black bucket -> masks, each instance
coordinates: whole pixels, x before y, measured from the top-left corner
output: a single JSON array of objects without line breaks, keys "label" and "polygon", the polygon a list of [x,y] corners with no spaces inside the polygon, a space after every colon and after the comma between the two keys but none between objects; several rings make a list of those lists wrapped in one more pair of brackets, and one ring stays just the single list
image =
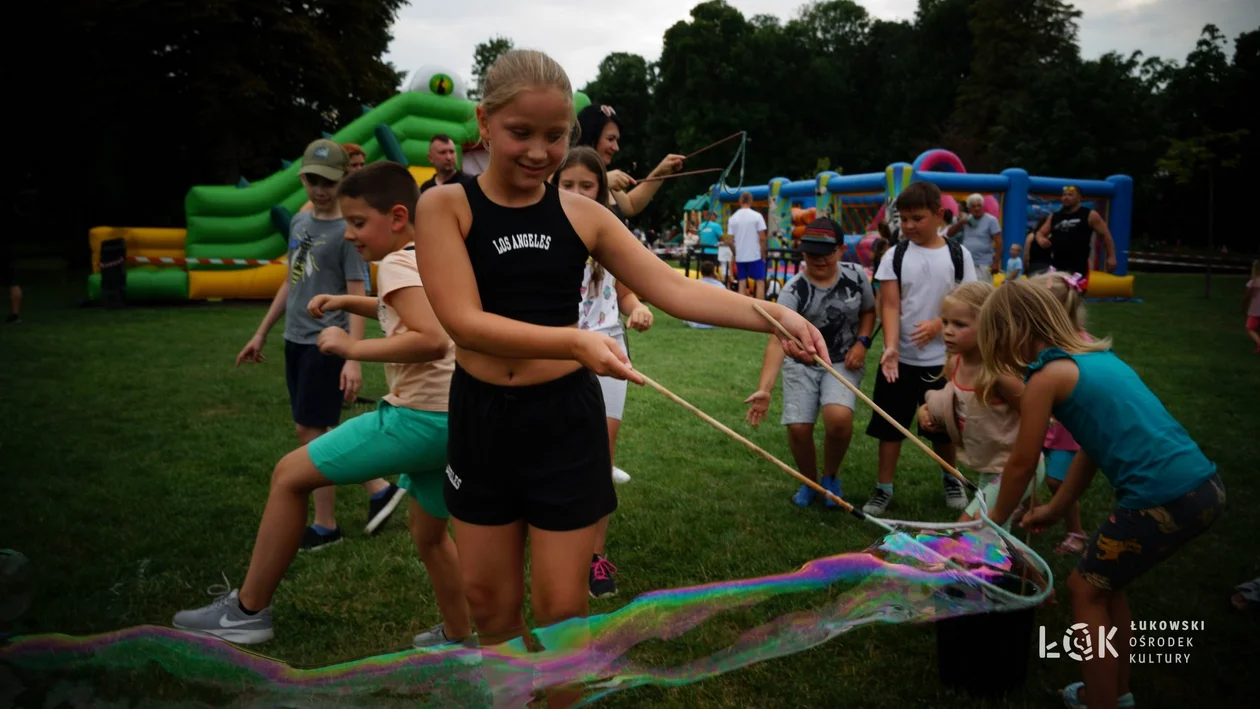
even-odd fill
[{"label": "black bucket", "polygon": [[[1003,612],[996,611],[955,617],[936,621],[938,674],[943,685],[975,696],[996,697],[1024,686],[1035,639],[1036,607]],[[1020,593],[1021,580],[1007,576],[994,585],[1014,593]],[[957,598],[979,593],[979,589],[955,586],[940,592]]]}]

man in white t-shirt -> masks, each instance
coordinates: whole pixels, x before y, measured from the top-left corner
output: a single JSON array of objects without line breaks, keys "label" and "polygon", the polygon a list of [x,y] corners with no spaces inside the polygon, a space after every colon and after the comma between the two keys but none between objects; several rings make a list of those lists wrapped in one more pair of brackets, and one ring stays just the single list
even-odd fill
[{"label": "man in white t-shirt", "polygon": [[[896,199],[904,241],[885,252],[874,278],[881,282],[880,297],[885,349],[881,357],[873,395],[874,403],[907,428],[929,389],[943,388],[946,378],[938,378],[946,361],[946,350],[941,334],[940,308],[943,297],[960,282],[976,281],[976,268],[966,247],[943,239],[938,232],[942,214],[940,190],[930,182],[916,182],[906,187]],[[865,433],[879,440],[878,484],[862,510],[868,515],[883,516],[892,499],[894,477],[904,435],[880,415],[873,414]],[[951,509],[963,509],[968,501],[961,483],[943,471],[944,500]],[[943,460],[953,465],[957,453],[947,434],[920,430]]]},{"label": "man in white t-shirt", "polygon": [[734,245],[737,276],[739,280],[739,294],[748,295],[747,281],[751,279],[755,284],[755,297],[760,300],[765,300],[766,259],[767,253],[767,225],[763,216],[752,208],[752,194],[746,190],[739,197],[740,208],[728,220],[727,230],[733,239]]}]

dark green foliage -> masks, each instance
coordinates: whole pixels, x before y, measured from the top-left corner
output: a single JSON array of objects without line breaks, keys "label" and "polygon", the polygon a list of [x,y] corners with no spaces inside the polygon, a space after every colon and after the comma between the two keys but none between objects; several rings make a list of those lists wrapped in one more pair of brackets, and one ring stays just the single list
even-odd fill
[{"label": "dark green foliage", "polygon": [[48,224],[47,240],[64,244],[63,254],[86,259],[88,227],[98,225],[183,226],[183,197],[192,184],[235,184],[241,176],[254,181],[273,173],[281,158],[296,159],[309,141],[360,116],[362,104],[376,104],[394,94],[401,75],[381,59],[391,39],[390,29],[402,0],[277,0],[273,2],[160,0],[102,3],[81,1],[27,4],[21,10],[29,27],[55,28],[54,51],[38,61],[26,61],[6,75],[23,139],[9,143],[18,164],[30,172],[9,179],[39,185],[44,201],[57,205],[58,221]]},{"label": "dark green foliage", "polygon": [[[809,178],[823,165],[846,174],[877,171],[893,161],[910,161],[926,148],[943,147],[958,153],[970,171],[997,171],[1017,165],[1035,174],[1101,179],[1119,173],[1135,178],[1134,246],[1150,241],[1204,243],[1208,164],[1218,169],[1216,209],[1243,197],[1245,170],[1256,168],[1257,117],[1235,105],[1260,82],[1260,29],[1238,35],[1231,59],[1226,37],[1212,24],[1183,63],[1138,53],[1082,59],[1076,38],[1081,12],[1065,0],[921,0],[913,21],[879,21],[851,0],[831,0],[804,5],[789,20],[763,14],[747,18],[721,0],[695,5],[690,18],[667,29],[660,59],[653,65],[634,55],[615,53],[605,59],[597,79],[585,87],[596,101],[615,105],[622,120],[622,152],[613,165],[642,176],[667,152],[687,153],[740,129],[750,134],[746,182],[760,185],[774,177]],[[654,225],[676,219],[683,201],[707,189],[713,175],[668,181],[639,221]],[[726,165],[734,145],[697,158],[687,169]],[[1214,242],[1237,249],[1254,249],[1245,236],[1219,230]]]}]

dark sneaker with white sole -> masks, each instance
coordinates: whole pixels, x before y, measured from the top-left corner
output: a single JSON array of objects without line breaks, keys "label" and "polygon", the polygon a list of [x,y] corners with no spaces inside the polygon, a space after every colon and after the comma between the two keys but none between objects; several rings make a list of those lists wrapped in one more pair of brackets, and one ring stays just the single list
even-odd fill
[{"label": "dark sneaker with white sole", "polygon": [[270,641],[274,636],[271,608],[263,609],[252,615],[245,612],[240,606],[237,589],[223,594],[209,605],[198,609],[181,611],[174,616],[173,626],[178,629],[193,631],[209,634],[230,642],[241,644],[252,644]]},{"label": "dark sneaker with white sole", "polygon": [[393,513],[407,493],[396,485],[391,483],[386,493],[378,499],[369,499],[369,507],[368,522],[364,532],[370,535],[375,533]]},{"label": "dark sneaker with white sole", "polygon": [[339,528],[334,530],[328,534],[322,534],[316,530],[313,526],[308,526],[305,531],[299,551],[301,552],[321,550],[338,543],[342,541],[342,536]]},{"label": "dark sneaker with white sole", "polygon": [[612,577],[617,571],[615,566],[605,556],[593,555],[589,576],[589,593],[591,597],[597,599],[615,596],[617,592],[616,584]]}]

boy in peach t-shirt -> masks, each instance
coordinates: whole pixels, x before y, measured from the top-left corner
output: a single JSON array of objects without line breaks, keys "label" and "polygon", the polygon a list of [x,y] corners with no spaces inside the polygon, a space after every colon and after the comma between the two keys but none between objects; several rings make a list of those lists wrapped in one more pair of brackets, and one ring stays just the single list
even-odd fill
[{"label": "boy in peach t-shirt", "polygon": [[417,648],[454,642],[475,643],[459,569],[457,550],[447,531],[448,516],[443,488],[447,467],[448,393],[455,362],[455,346],[436,318],[419,277],[414,248],[415,228],[411,211],[420,196],[414,178],[398,163],[377,162],[346,178],[339,188],[341,210],[346,222],[345,238],[368,260],[379,261],[377,298],[348,295],[316,295],[306,307],[314,319],[339,310],[380,321],[385,338],[354,340],[338,327],[326,327],[318,337],[319,351],[363,362],[384,362],[389,390],[374,413],[358,416],[286,456],[276,468],[246,578],[239,590],[230,590],[209,606],[176,614],[174,627],[204,632],[241,644],[263,642],[274,637],[270,602],[298,547],[310,492],[320,487],[358,483],[388,474],[400,473],[399,486],[411,494],[409,529],[432,584],[443,621],[414,637]]}]

